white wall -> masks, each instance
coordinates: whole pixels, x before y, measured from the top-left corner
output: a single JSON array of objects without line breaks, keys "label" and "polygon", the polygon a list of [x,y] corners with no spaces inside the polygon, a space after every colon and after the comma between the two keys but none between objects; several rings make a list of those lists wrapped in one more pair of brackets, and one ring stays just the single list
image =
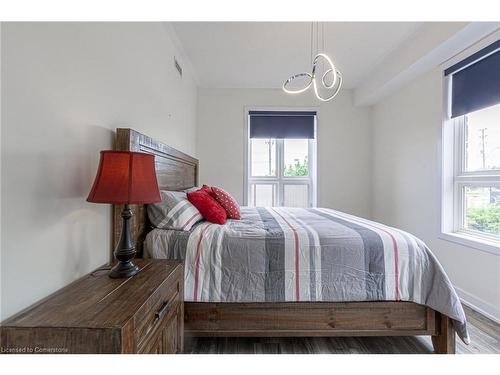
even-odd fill
[{"label": "white wall", "polygon": [[373,107],[373,142],[374,146],[372,211],[373,219],[408,231],[416,235],[426,242],[439,259],[463,299],[500,320],[500,256],[494,255],[446,241],[438,238],[440,223],[440,180],[438,154],[442,122],[442,73],[437,67]]},{"label": "white wall", "polygon": [[337,209],[365,217],[370,217],[371,147],[371,127],[369,126],[370,112],[368,108],[354,107],[352,103],[352,91],[345,90],[331,102],[321,104],[311,95],[306,94],[293,96],[276,89],[198,89],[198,116],[197,153],[200,160],[200,182],[220,186],[232,193],[239,202],[243,202],[244,182],[244,148],[245,106],[304,107],[318,106],[318,205]]},{"label": "white wall", "polygon": [[130,127],[162,140],[187,153],[194,155],[196,123],[196,87],[185,64],[182,80],[173,66],[173,57],[178,54],[164,25],[156,23],[3,23],[2,27],[1,138],[2,222],[1,253],[1,320],[5,318],[106,262],[109,258],[111,225],[110,206],[87,203],[86,198],[96,171],[100,150],[112,148],[113,133],[116,127]]}]

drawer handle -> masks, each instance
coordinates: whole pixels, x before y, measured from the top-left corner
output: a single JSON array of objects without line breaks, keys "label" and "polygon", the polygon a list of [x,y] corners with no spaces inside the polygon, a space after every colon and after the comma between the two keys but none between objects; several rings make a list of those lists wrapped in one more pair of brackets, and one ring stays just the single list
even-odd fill
[{"label": "drawer handle", "polygon": [[173,300],[169,300],[171,301],[165,301],[161,306],[157,312],[155,314],[155,323],[163,318],[166,313],[168,312],[172,304]]}]

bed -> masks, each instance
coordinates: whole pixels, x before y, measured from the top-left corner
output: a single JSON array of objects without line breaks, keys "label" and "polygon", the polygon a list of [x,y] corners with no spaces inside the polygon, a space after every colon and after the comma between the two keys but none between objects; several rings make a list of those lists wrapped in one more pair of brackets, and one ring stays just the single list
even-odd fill
[{"label": "bed", "polygon": [[[459,300],[449,280],[430,250],[416,237],[397,229],[330,209],[258,208],[242,208],[242,221],[230,220],[222,226],[201,221],[187,232],[151,228],[144,205],[133,207],[132,231],[139,256],[176,259],[183,259],[185,263],[185,334],[193,336],[392,336],[430,335],[436,353],[455,353],[455,331],[468,343],[465,316]],[[198,160],[131,129],[117,129],[116,149],[154,153],[160,190],[181,191],[198,185]],[[118,239],[121,207],[115,206],[114,240]]]}]

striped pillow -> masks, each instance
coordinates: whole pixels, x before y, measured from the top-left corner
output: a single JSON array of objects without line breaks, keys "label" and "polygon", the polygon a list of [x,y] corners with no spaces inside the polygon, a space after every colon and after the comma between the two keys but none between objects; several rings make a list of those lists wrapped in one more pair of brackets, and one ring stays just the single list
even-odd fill
[{"label": "striped pillow", "polygon": [[162,203],[150,204],[147,207],[148,216],[151,222],[156,228],[165,229],[171,229],[189,231],[194,224],[202,220],[203,218],[198,209],[187,200],[187,196],[185,192],[167,191],[161,191]]}]

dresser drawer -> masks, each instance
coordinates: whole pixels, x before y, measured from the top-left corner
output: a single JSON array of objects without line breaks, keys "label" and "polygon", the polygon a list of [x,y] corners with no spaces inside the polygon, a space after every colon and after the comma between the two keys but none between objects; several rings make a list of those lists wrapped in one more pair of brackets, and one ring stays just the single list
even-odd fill
[{"label": "dresser drawer", "polygon": [[146,341],[139,348],[138,353],[143,354],[172,354],[181,353],[183,349],[182,346],[182,332],[179,332],[183,329],[182,322],[183,317],[182,312],[182,305],[178,304],[160,324],[160,328],[154,330],[154,334],[150,335]]},{"label": "dresser drawer", "polygon": [[180,319],[182,319],[180,305],[175,309],[174,315],[172,314],[167,323],[163,329],[163,349],[164,353],[171,354],[177,353],[181,351],[179,339],[180,337],[179,329],[181,329],[180,324]]},{"label": "dresser drawer", "polygon": [[162,354],[164,351],[164,341],[163,336],[161,333],[156,336],[157,337],[153,337],[148,341],[143,344],[138,352],[138,354]]},{"label": "dresser drawer", "polygon": [[182,287],[180,283],[184,280],[177,278],[166,280],[156,291],[155,291],[144,305],[138,311],[134,318],[135,333],[134,333],[137,351],[142,351],[142,347],[154,337],[154,341],[156,341],[156,336],[160,335],[160,330],[165,326],[165,322],[170,319],[173,314],[177,311],[179,305],[182,301]]}]

